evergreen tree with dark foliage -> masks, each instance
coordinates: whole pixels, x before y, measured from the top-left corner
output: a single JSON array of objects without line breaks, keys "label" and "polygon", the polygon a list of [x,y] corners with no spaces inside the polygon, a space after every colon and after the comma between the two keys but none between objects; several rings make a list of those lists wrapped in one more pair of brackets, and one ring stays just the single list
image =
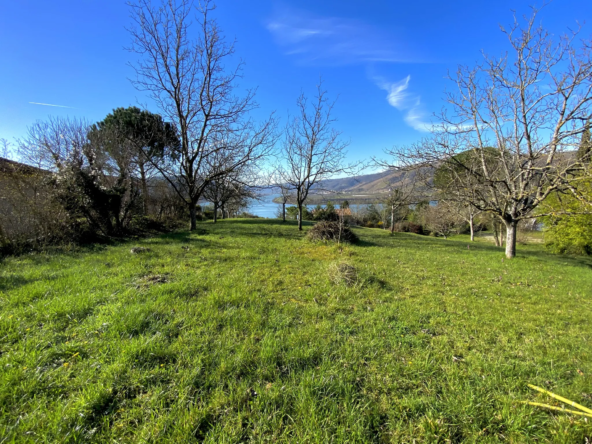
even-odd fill
[{"label": "evergreen tree with dark foliage", "polygon": [[104,145],[104,149],[120,164],[122,159],[126,165],[118,165],[119,169],[129,170],[129,174],[140,178],[144,214],[148,214],[149,195],[148,190],[148,179],[153,169],[152,164],[165,157],[168,151],[177,147],[180,143],[173,125],[164,121],[160,115],[134,107],[114,109],[112,113],[107,115],[104,120],[92,126],[89,135],[90,139],[99,139]]}]

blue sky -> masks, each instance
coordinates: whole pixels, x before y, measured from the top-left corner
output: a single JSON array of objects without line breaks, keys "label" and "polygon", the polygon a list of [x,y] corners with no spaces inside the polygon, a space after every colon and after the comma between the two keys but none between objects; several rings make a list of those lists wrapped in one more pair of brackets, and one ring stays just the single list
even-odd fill
[{"label": "blue sky", "polygon": [[[331,97],[338,99],[335,109],[336,126],[350,142],[349,157],[353,160],[366,159],[393,145],[403,145],[420,139],[433,119],[432,114],[442,108],[444,90],[453,86],[445,77],[460,64],[472,65],[481,59],[481,51],[500,56],[508,47],[498,26],[511,24],[514,9],[519,16],[529,13],[532,1],[480,0],[389,1],[319,0],[258,1],[218,1],[215,15],[228,40],[236,39],[236,55],[245,62],[240,88],[257,88],[257,101],[261,105],[255,116],[262,118],[275,110],[284,123],[300,92],[313,93],[320,75]],[[100,120],[115,107],[145,105],[150,111],[159,112],[129,81],[133,71],[128,65],[135,57],[124,49],[131,42],[125,27],[130,24],[129,11],[123,0],[19,0],[0,2],[0,137],[11,141],[25,135],[27,126],[51,115],[84,117],[92,121]],[[546,28],[557,35],[584,22],[582,37],[592,36],[592,24],[584,24],[592,15],[592,0],[554,0],[541,11],[539,19]]]}]

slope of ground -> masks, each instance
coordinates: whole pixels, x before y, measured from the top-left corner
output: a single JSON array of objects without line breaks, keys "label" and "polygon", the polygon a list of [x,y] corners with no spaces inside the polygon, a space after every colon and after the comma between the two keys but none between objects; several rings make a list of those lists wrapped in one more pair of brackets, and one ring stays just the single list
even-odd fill
[{"label": "slope of ground", "polygon": [[[530,382],[592,407],[592,323],[592,268],[585,260],[547,255],[539,245],[520,247],[517,259],[504,261],[502,251],[484,242],[467,246],[466,239],[445,240],[359,228],[360,244],[344,248],[307,242],[293,224],[259,220],[229,220],[216,224],[202,223],[197,233],[180,233],[92,250],[55,254],[35,254],[5,259],[0,266],[0,436],[3,442],[194,442],[375,443],[430,442],[532,442],[581,443],[592,434],[592,424],[585,419],[522,404],[518,400],[551,401],[527,388]],[[330,282],[327,271],[335,261],[346,261],[358,268],[359,282],[351,287]]]}]

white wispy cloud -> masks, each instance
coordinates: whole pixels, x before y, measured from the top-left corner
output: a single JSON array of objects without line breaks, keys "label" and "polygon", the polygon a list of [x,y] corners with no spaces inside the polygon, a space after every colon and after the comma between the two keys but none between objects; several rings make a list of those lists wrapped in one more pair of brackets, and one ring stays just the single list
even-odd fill
[{"label": "white wispy cloud", "polygon": [[402,80],[395,82],[389,82],[382,77],[374,76],[373,81],[379,88],[387,92],[387,100],[389,104],[400,111],[405,111],[404,120],[409,126],[418,131],[427,132],[431,131],[434,127],[432,123],[428,122],[426,114],[421,103],[421,97],[408,91],[411,76],[409,75]]},{"label": "white wispy cloud", "polygon": [[409,126],[418,131],[423,132],[430,132],[436,129],[435,125],[427,121],[427,117],[425,112],[422,107],[421,103],[421,99],[418,97],[416,102],[406,113],[404,120]]},{"label": "white wispy cloud", "polygon": [[346,64],[370,62],[395,62],[404,63],[413,61],[406,55],[406,45],[395,45],[393,38],[386,33],[357,20],[334,17],[321,17],[299,10],[283,8],[278,10],[266,24],[267,29],[271,32],[277,43],[284,48],[288,54],[299,56],[299,61],[335,64]]},{"label": "white wispy cloud", "polygon": [[390,105],[400,110],[405,109],[409,101],[409,95],[406,91],[409,85],[410,79],[410,74],[407,77],[398,82],[390,83],[380,77],[375,77],[375,82],[379,87],[387,92],[387,100]]},{"label": "white wispy cloud", "polygon": [[46,106],[57,107],[64,108],[77,109],[73,107],[60,105],[43,103],[35,102],[27,102],[30,104]]},{"label": "white wispy cloud", "polygon": [[[290,55],[294,56],[299,61],[307,63],[336,64],[362,64],[371,65],[377,62],[404,63],[424,63],[416,56],[411,56],[411,43],[407,41],[398,45],[392,36],[381,30],[370,26],[362,21],[336,17],[319,17],[304,11],[284,7],[277,10],[266,26],[278,44]],[[397,82],[390,82],[381,77],[371,75],[371,80],[380,88],[387,92],[387,100],[390,105],[404,113],[404,121],[415,130],[425,132],[431,131],[433,126],[429,121],[422,105],[420,96],[409,91],[411,76],[408,76]]]}]

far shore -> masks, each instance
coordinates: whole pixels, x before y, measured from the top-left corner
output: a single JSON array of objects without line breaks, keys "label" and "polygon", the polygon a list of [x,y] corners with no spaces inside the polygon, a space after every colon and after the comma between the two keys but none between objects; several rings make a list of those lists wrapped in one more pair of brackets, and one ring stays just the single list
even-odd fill
[{"label": "far shore", "polygon": [[[329,194],[320,194],[310,195],[306,200],[306,205],[324,205],[330,202],[338,206],[341,202],[346,201],[351,205],[360,205],[376,203],[381,200],[383,196],[379,193],[365,195],[361,194],[335,193]],[[281,197],[279,196],[273,199],[273,203],[281,204],[282,202]],[[292,205],[296,205],[296,199],[292,198],[288,200],[287,204]]]}]

